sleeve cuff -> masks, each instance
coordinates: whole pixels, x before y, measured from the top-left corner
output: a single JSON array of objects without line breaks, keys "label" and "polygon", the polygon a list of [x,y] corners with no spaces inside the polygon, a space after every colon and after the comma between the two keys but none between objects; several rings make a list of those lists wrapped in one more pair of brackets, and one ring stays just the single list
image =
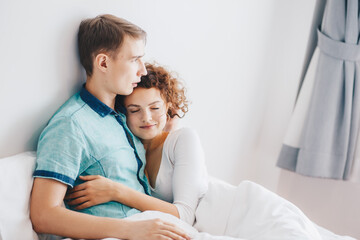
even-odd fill
[{"label": "sleeve cuff", "polygon": [[44,178],[53,179],[61,182],[73,188],[75,180],[65,175],[59,173],[43,170],[37,170],[33,173],[33,177],[37,177]]}]

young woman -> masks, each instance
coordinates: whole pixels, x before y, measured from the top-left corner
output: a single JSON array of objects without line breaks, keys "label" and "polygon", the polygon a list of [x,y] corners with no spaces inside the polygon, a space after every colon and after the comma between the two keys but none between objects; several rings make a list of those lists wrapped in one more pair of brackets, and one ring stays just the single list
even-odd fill
[{"label": "young woman", "polygon": [[129,96],[122,96],[117,99],[117,107],[126,111],[128,127],[142,142],[146,151],[146,172],[152,191],[152,197],[100,176],[84,176],[80,178],[86,182],[73,188],[66,197],[68,205],[77,205],[78,211],[95,205],[110,201],[117,201],[141,211],[155,210],[171,214],[192,225],[195,218],[195,211],[199,201],[207,189],[207,174],[204,161],[204,156],[198,135],[193,129],[185,128],[170,132],[164,131],[164,127],[170,119],[184,116],[187,111],[188,103],[186,99],[184,88],[179,80],[173,76],[163,67],[147,63],[146,68],[148,73]]}]

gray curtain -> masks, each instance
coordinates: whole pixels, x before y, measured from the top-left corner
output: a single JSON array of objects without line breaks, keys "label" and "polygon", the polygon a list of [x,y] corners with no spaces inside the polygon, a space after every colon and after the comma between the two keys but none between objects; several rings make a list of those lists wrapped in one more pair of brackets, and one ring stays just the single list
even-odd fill
[{"label": "gray curtain", "polygon": [[[288,130],[288,135],[284,141],[276,166],[309,176],[348,180],[353,165],[360,124],[360,80],[359,9],[359,0],[327,0],[321,26],[318,30],[318,42],[311,65],[312,71],[304,80],[294,111],[294,116]],[[303,88],[307,81],[309,82],[308,87]]]}]

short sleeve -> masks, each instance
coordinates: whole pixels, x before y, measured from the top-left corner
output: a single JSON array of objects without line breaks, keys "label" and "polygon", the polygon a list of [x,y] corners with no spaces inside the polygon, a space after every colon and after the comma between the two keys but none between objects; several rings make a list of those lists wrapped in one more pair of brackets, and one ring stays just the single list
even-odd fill
[{"label": "short sleeve", "polygon": [[52,119],[42,133],[39,139],[38,145],[35,171],[33,175],[35,177],[48,178],[56,180],[73,187],[75,180],[78,175],[81,161],[83,158],[85,147],[83,134],[73,119],[69,117],[61,117],[56,119]]},{"label": "short sleeve", "polygon": [[194,130],[187,128],[179,130],[181,131],[176,142],[172,159],[174,160],[173,191],[174,203],[178,210],[181,219],[192,225],[195,219],[195,211],[200,198],[204,195],[208,187],[207,174],[205,163],[203,150],[197,133]]}]

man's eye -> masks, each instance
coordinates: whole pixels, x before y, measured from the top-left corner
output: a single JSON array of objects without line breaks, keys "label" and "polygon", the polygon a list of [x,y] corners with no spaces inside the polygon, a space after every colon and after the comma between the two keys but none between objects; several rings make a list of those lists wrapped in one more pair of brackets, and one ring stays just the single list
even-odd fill
[{"label": "man's eye", "polygon": [[139,112],[139,110],[129,110],[130,113],[134,113]]}]

